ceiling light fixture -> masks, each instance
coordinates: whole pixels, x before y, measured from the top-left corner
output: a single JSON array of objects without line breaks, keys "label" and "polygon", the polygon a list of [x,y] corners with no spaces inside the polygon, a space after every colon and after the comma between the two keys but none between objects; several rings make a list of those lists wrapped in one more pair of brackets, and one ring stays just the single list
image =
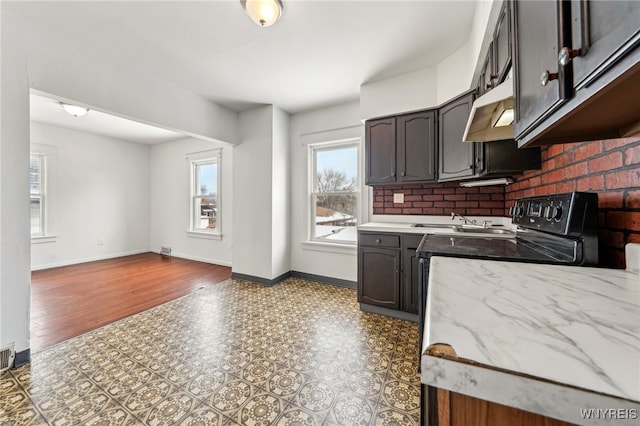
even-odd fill
[{"label": "ceiling light fixture", "polygon": [[273,25],[281,17],[283,10],[283,4],[281,0],[240,0],[242,6],[250,18],[258,25],[262,27],[267,27]]},{"label": "ceiling light fixture", "polygon": [[60,103],[65,112],[75,117],[81,117],[88,113],[89,109],[84,107],[68,104],[61,102]]}]

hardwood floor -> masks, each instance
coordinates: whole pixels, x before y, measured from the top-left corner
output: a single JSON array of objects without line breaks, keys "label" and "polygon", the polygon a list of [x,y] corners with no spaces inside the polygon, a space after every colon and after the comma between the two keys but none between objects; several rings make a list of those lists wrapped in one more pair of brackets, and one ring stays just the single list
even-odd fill
[{"label": "hardwood floor", "polygon": [[31,351],[35,352],[115,321],[185,295],[202,287],[220,282],[230,278],[232,268],[170,257],[163,257],[152,252],[138,255],[32,272],[31,295]]}]

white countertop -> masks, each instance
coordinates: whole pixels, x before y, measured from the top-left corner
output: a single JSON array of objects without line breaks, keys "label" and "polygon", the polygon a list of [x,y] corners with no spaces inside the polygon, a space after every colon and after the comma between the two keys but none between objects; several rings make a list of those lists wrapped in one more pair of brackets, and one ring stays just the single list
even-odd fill
[{"label": "white countertop", "polygon": [[[602,402],[610,405],[592,408],[610,408],[611,397],[623,399],[622,406],[631,403],[635,410],[640,410],[640,276],[637,265],[640,258],[640,245],[628,245],[628,271],[597,268],[519,263],[485,260],[433,257],[430,266],[423,352],[433,343],[445,343],[452,346],[458,356],[453,363],[487,367],[474,380],[482,376],[491,382],[475,384],[479,396],[500,384],[489,379],[491,371],[514,374],[525,380],[537,380],[567,387],[558,391],[561,399],[547,398],[547,405],[565,405],[559,415],[557,406],[545,408],[541,397],[530,395],[522,398],[525,409],[575,422],[579,407],[570,405],[572,388],[608,397]],[[426,368],[441,369],[437,374],[425,370],[425,358],[435,358],[423,355],[423,383],[464,392],[456,386],[466,387],[456,374],[472,374],[461,366],[457,373],[448,365],[442,368],[442,360],[435,361]],[[497,396],[498,401],[514,407],[521,403],[516,400],[503,401]],[[584,401],[584,396],[574,398],[576,405]]]},{"label": "white countertop", "polygon": [[[459,219],[451,220],[450,216],[421,216],[417,215],[413,216],[401,215],[375,215],[372,222],[365,223],[357,227],[358,231],[380,232],[401,233],[426,234],[459,234],[453,230],[453,226],[461,225],[462,221]],[[515,229],[509,218],[500,216],[468,216],[469,219],[474,220],[481,225],[485,221],[491,226],[498,226],[513,230]],[[482,234],[482,236],[489,237],[500,236],[499,234]],[[414,226],[417,224],[425,225],[432,224],[436,225],[434,227],[422,226]],[[470,236],[471,232],[465,232],[464,235]],[[444,225],[448,227],[439,227]]]}]

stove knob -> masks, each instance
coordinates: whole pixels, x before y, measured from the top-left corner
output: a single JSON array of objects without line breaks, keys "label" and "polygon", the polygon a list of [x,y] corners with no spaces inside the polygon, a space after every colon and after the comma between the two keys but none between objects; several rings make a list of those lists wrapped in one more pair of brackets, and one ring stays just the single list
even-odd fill
[{"label": "stove knob", "polygon": [[562,217],[563,212],[561,207],[557,206],[554,206],[550,207],[551,214],[550,212],[550,214],[551,218],[556,221],[560,221]]}]

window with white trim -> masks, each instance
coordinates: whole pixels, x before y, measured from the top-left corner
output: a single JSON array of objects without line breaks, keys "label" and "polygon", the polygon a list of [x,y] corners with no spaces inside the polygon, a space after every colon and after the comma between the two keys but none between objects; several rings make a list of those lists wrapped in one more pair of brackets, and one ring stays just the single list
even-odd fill
[{"label": "window with white trim", "polygon": [[46,208],[46,155],[41,153],[30,153],[29,181],[30,187],[30,225],[32,237],[41,237],[46,235],[46,231],[45,226],[46,222],[45,218]]},{"label": "window with white trim", "polygon": [[310,233],[310,240],[332,243],[355,244],[357,240],[356,227],[359,219],[360,189],[360,166],[359,162],[360,138],[346,141],[310,145],[310,198],[311,202]]},{"label": "window with white trim", "polygon": [[220,156],[218,151],[216,156],[210,156],[206,158],[190,159],[191,177],[191,204],[190,208],[191,220],[191,232],[216,235],[221,235],[220,173]]}]

